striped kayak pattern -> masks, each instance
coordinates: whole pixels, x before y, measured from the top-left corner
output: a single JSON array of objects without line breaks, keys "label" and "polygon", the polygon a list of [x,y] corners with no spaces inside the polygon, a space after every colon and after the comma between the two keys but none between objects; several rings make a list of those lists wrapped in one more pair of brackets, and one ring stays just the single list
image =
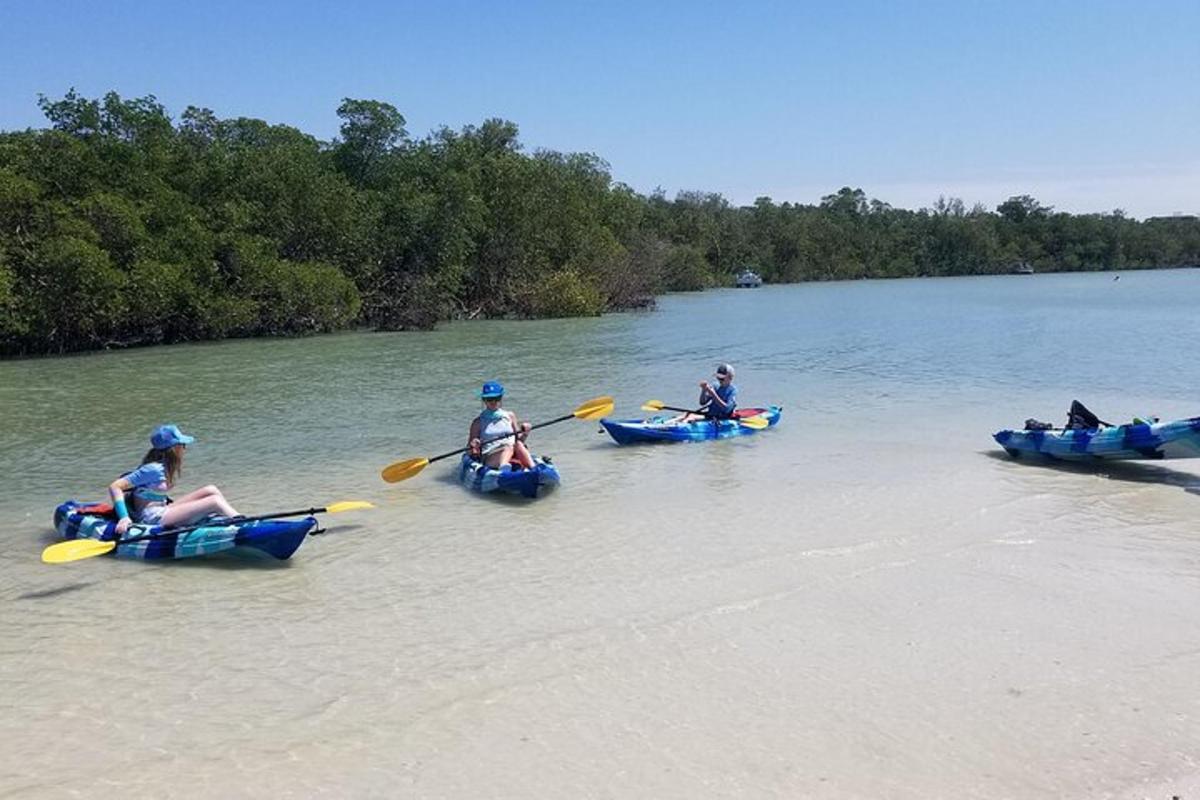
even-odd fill
[{"label": "striped kayak pattern", "polygon": [[517,494],[527,498],[534,499],[560,484],[560,478],[558,471],[548,458],[534,457],[535,468],[513,470],[507,467],[499,470],[490,468],[475,460],[468,454],[464,454],[460,462],[459,481],[468,488],[481,493],[502,492]]},{"label": "striped kayak pattern", "polygon": [[1133,423],[1109,427],[1087,429],[1028,431],[1001,430],[992,437],[1013,457],[1036,455],[1052,459],[1075,460],[1113,460],[1168,459],[1200,457],[1200,416],[1187,419],[1157,423]]},{"label": "striped kayak pattern", "polygon": [[760,417],[766,420],[769,427],[778,424],[782,411],[782,406],[772,406],[765,408],[738,409],[733,419],[723,420],[703,419],[684,424],[669,423],[673,416],[657,416],[642,420],[617,420],[601,419],[600,423],[616,442],[621,445],[648,442],[701,441],[747,435],[759,432],[754,428],[742,425],[737,420],[752,417]]},{"label": "striped kayak pattern", "polygon": [[[119,557],[149,560],[177,559],[213,554],[239,547],[254,548],[282,560],[291,557],[318,522],[313,516],[290,520],[278,519],[214,524],[179,533],[118,545],[114,552]],[[87,538],[110,541],[115,538],[115,519],[101,513],[85,513],[103,504],[82,504],[69,500],[56,508],[54,515],[54,527],[64,539]],[[134,524],[127,531],[126,538],[156,533],[163,527]]]}]

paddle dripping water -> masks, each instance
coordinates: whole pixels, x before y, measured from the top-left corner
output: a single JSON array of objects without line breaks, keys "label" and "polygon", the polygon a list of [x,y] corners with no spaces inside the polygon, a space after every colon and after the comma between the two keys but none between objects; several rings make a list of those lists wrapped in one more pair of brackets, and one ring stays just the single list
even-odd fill
[{"label": "paddle dripping water", "polygon": [[[151,349],[62,359],[0,363],[0,520],[0,697],[0,786],[19,795],[225,796],[624,797],[995,797],[1190,796],[1183,781],[1200,746],[1195,616],[1200,580],[1197,461],[1048,469],[1011,460],[989,437],[1030,417],[1061,421],[1075,396],[1115,424],[1146,413],[1173,420],[1197,414],[1194,311],[1200,271],[1088,274],[806,285],[664,297],[660,312],[577,320],[465,323],[422,334],[362,334]],[[65,499],[94,500],[143,454],[147,432],[166,419],[195,432],[180,490],[218,481],[235,507],[253,513],[301,506],[322,498],[364,498],[377,509],[339,516],[289,560],[196,558],[160,566],[103,558],[53,568],[39,563],[54,507]],[[553,420],[595,393],[615,393],[614,418],[637,418],[647,396],[687,407],[697,376],[726,360],[736,365],[743,406],[783,405],[787,412],[771,430],[725,441],[621,448],[579,420],[533,432],[530,448],[553,456],[565,485],[535,504],[478,497],[457,484],[455,458],[427,466],[420,480],[383,483],[378,470],[399,458],[465,446],[479,381],[499,377],[521,419]],[[1092,341],[1104,330],[1103,358],[1059,350],[1055,343]]]}]

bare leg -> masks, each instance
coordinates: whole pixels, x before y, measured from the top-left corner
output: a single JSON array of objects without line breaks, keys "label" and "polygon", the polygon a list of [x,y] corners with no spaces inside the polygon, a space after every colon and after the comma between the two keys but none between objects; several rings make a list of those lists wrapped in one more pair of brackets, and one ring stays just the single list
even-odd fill
[{"label": "bare leg", "polygon": [[223,493],[214,485],[208,485],[175,499],[174,502],[179,503],[202,499],[215,495],[219,496]]},{"label": "bare leg", "polygon": [[173,502],[168,506],[161,519],[160,524],[166,527],[170,527],[189,524],[211,514],[218,514],[228,517],[240,516],[238,512],[219,494],[195,500]]},{"label": "bare leg", "polygon": [[515,460],[527,469],[533,469],[535,464],[530,452],[524,442],[519,441],[515,444],[514,451]]},{"label": "bare leg", "polygon": [[510,445],[495,450],[487,455],[485,462],[487,466],[496,469],[501,469],[512,460],[514,448]]}]

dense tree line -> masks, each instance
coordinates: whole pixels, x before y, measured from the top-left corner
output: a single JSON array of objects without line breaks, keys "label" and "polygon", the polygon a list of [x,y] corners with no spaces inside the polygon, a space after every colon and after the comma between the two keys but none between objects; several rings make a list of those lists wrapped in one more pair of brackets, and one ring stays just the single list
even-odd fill
[{"label": "dense tree line", "polygon": [[1134,220],[1119,212],[1089,215],[1057,213],[1028,196],[1014,197],[992,211],[945,199],[921,211],[899,210],[847,187],[811,206],[759,200],[749,207],[734,207],[718,194],[683,192],[670,201],[660,192],[645,197],[612,180],[607,163],[593,155],[522,151],[515,124],[498,119],[414,139],[397,109],[380,101],[346,99],[338,109],[341,136],[327,143],[291,127],[248,118],[220,119],[210,110],[189,106],[175,122],[153,96],[125,101],[115,93],[89,100],[72,91],[59,100],[40,100],[49,128],[0,133],[0,355],[38,354],[235,336],[297,334],[366,325],[382,329],[424,328],[451,317],[585,315],[650,304],[657,293],[729,284],[736,272],[750,265],[772,282],[1002,272],[1023,261],[1041,270],[1111,269],[1200,264],[1200,222],[1194,217]]}]

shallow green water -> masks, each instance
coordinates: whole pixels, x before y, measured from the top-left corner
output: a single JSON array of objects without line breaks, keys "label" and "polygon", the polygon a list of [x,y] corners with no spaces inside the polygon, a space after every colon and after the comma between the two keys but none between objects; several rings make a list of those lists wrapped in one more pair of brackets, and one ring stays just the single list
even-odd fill
[{"label": "shallow green water", "polygon": [[[1200,270],[797,285],[665,297],[658,312],[579,320],[464,323],[417,335],[360,333],[301,340],[243,341],[0,364],[0,471],[7,489],[0,501],[0,694],[6,698],[0,788],[24,794],[231,795],[480,796],[1084,796],[1189,772],[1185,754],[1200,749],[1195,601],[1200,600],[1200,542],[1194,535],[1200,473],[1191,462],[1074,471],[1026,467],[997,457],[989,434],[1031,416],[1059,422],[1073,397],[1114,422],[1148,412],[1169,418],[1199,414]],[[180,490],[217,482],[245,514],[367,498],[378,510],[328,519],[330,535],[306,543],[288,564],[224,557],[159,566],[103,559],[52,568],[38,562],[57,502],[101,497],[109,480],[138,462],[151,427],[166,420],[195,435]],[[454,483],[451,458],[396,486],[378,479],[384,464],[461,447],[483,379],[504,381],[508,406],[533,423],[562,415],[593,395],[615,394],[618,416],[636,416],[646,398],[687,406],[719,360],[735,364],[742,404],[783,404],[781,426],[753,437],[703,445],[617,448],[590,423],[570,421],[534,433],[533,450],[556,456],[564,488],[534,505],[477,498]]]}]

